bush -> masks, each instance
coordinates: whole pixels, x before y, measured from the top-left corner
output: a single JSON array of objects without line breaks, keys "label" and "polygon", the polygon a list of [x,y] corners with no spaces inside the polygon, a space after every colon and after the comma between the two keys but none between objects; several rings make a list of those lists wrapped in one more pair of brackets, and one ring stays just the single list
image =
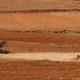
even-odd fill
[{"label": "bush", "polygon": [[5,54],[11,53],[9,51],[0,49],[0,53]]},{"label": "bush", "polygon": [[0,53],[5,54],[11,53],[9,51],[5,50],[4,49],[5,45],[6,47],[6,41],[2,41],[1,43],[0,41]]}]

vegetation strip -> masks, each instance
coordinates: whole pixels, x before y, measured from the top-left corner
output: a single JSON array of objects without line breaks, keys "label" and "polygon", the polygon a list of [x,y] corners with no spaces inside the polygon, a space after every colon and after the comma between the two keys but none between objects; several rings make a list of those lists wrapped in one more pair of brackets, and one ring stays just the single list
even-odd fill
[{"label": "vegetation strip", "polygon": [[74,11],[79,12],[80,12],[80,9],[36,9],[34,10],[6,10],[0,11],[0,13],[44,13],[57,12],[76,12]]}]

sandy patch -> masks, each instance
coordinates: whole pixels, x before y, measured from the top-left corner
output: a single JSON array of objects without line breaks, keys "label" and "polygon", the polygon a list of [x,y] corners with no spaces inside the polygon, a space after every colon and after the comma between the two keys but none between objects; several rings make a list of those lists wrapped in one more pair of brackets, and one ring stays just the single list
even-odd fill
[{"label": "sandy patch", "polygon": [[24,60],[44,60],[57,61],[76,61],[77,55],[79,54],[80,56],[80,53],[75,53],[77,54],[73,53],[66,53],[68,54],[62,53],[34,53],[36,54],[32,53],[17,53],[15,54],[5,54],[7,55],[3,54],[0,54],[0,58],[3,59],[3,58],[6,59],[4,58],[9,59],[13,59],[11,60],[16,59],[14,60],[18,59],[21,60],[19,59]]}]

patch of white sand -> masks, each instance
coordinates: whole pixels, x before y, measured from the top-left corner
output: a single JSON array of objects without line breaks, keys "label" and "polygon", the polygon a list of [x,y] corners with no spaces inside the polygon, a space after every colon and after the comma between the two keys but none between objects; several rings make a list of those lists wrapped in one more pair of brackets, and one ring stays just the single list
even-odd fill
[{"label": "patch of white sand", "polygon": [[0,54],[0,58],[3,59],[8,59],[17,60],[15,59],[24,60],[44,60],[57,61],[76,61],[77,55],[80,55],[80,53],[16,53],[12,54]]}]

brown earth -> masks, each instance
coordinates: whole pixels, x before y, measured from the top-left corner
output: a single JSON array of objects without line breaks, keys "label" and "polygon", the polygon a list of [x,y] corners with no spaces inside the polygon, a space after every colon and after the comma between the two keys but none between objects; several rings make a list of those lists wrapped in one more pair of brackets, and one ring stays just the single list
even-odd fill
[{"label": "brown earth", "polygon": [[55,8],[60,9],[80,9],[80,1],[78,0],[0,0],[0,11],[5,11],[3,10],[7,11],[5,10],[12,10],[10,11],[15,10],[29,10],[32,9],[30,10],[35,9],[57,9]]},{"label": "brown earth", "polygon": [[[80,31],[79,33],[80,29],[80,17],[79,19],[80,15],[79,12],[69,12],[63,13],[63,12],[61,13],[34,13],[36,14],[30,13],[15,13],[17,14],[13,13],[0,13],[0,40],[6,40],[7,42],[7,49],[11,51],[12,52],[54,52],[52,51],[57,52],[80,52],[80,35],[79,37]],[[67,33],[65,32],[60,33],[58,32],[59,30],[70,30],[74,32],[72,33],[71,33],[68,31]],[[17,43],[13,41],[22,41]],[[39,32],[35,32],[35,30],[39,30]],[[53,31],[57,31],[57,33],[56,33]],[[11,41],[13,42],[10,42]],[[21,43],[22,42],[24,43]],[[54,44],[56,45],[53,45]]]},{"label": "brown earth", "polygon": [[[0,40],[6,40],[7,42],[7,44],[6,49],[13,53],[16,52],[58,52],[56,51],[63,52],[80,52],[80,38],[79,33],[75,34],[71,33],[67,34],[63,33],[59,34],[60,33],[53,33],[42,31],[42,33],[34,33],[30,32],[28,33],[23,30],[32,30],[36,29],[43,30],[49,30],[47,31],[53,30],[51,31],[58,30],[65,30],[63,29],[70,30],[80,30],[80,14],[79,12],[75,12],[71,13],[67,12],[68,13],[51,13],[47,14],[45,13],[43,14],[39,13],[37,14],[29,13],[30,14],[18,13],[15,14],[11,13],[12,14],[8,13],[6,14],[0,13]],[[0,80],[80,80],[80,63],[76,62],[59,62],[41,61],[12,61],[4,59],[1,59],[0,62]],[[47,0],[35,0],[37,1],[30,0],[5,0],[0,0],[0,11],[13,10],[21,10],[40,9],[80,9],[80,2],[76,0],[58,0],[60,1],[54,0],[55,1]]]},{"label": "brown earth", "polygon": [[0,13],[0,28],[10,30],[23,30],[21,31],[27,30],[31,30],[35,29],[42,30],[46,30],[50,29],[48,30],[59,29],[68,29],[77,30],[75,29],[80,30],[80,26],[79,28],[80,24],[80,13],[78,12],[57,12],[59,13],[54,12],[52,13]]},{"label": "brown earth", "polygon": [[35,33],[29,32],[31,33],[23,32],[10,32],[2,31],[0,34],[0,40],[4,40],[8,42],[7,43],[6,49],[13,53],[14,52],[80,52],[80,36],[72,35],[63,34],[62,32],[62,34],[48,33],[50,32],[46,33],[47,32],[43,33],[45,32],[41,33]]},{"label": "brown earth", "polygon": [[10,60],[6,61],[8,60],[4,61],[4,60],[2,61],[1,59],[0,64],[0,80],[80,80],[80,63],[72,62],[58,62],[42,61],[8,61]]},{"label": "brown earth", "polygon": [[71,52],[80,52],[80,45],[78,44],[64,44],[50,43],[36,42],[19,42],[11,41],[7,41],[7,44],[6,49],[8,50],[12,53],[30,53],[43,52],[54,52],[52,53],[57,52],[66,52],[64,53]]}]

